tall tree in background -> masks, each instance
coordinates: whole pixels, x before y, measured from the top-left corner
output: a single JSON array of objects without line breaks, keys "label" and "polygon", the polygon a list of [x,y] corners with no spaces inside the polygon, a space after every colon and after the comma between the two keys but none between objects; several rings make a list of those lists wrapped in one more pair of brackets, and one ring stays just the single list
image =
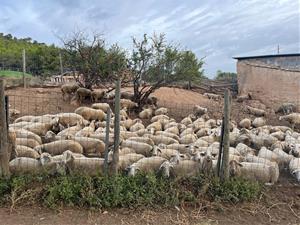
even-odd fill
[{"label": "tall tree in background", "polygon": [[121,72],[126,66],[126,56],[125,52],[117,45],[113,45],[106,50],[105,41],[101,35],[96,34],[92,35],[82,32],[74,32],[69,38],[63,39],[64,49],[64,58],[66,62],[74,73],[75,76],[75,70],[78,74],[82,74],[83,82],[76,75],[75,77],[78,83],[85,88],[92,89],[92,86],[96,84],[102,84],[109,81],[113,81]]},{"label": "tall tree in background", "polygon": [[237,78],[237,74],[232,72],[224,72],[220,70],[218,70],[215,78],[217,80],[223,79],[232,80],[236,80]]},{"label": "tall tree in background", "polygon": [[134,97],[134,101],[138,103],[140,110],[146,102],[147,98],[157,89],[163,86],[166,86],[176,81],[191,81],[197,79],[201,79],[202,73],[201,68],[203,63],[202,60],[197,59],[196,55],[190,51],[183,51],[179,49],[180,48],[167,42],[164,34],[156,35],[149,37],[145,33],[143,37],[140,41],[133,37],[133,50],[129,63],[133,77]]}]

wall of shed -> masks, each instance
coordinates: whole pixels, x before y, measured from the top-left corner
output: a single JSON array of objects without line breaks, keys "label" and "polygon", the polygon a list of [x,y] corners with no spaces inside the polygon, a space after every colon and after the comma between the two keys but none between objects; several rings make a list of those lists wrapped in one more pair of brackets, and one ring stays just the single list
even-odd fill
[{"label": "wall of shed", "polygon": [[239,94],[246,94],[251,92],[254,98],[260,100],[264,103],[269,106],[278,107],[281,103],[286,102],[290,102],[294,103],[300,107],[300,71],[283,69],[282,68],[267,66],[263,63],[260,64],[258,60],[241,60],[237,62],[238,84]]}]

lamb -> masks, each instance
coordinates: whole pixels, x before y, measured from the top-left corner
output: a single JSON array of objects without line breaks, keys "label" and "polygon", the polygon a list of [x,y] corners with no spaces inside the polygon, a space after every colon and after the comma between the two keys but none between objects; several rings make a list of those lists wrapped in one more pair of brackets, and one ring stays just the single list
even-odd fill
[{"label": "lamb", "polygon": [[217,101],[222,99],[223,98],[219,95],[211,93],[204,93],[203,95],[207,97],[209,99],[211,99]]},{"label": "lamb", "polygon": [[248,106],[246,108],[250,114],[255,115],[253,116],[261,117],[266,115],[266,112],[264,110]]},{"label": "lamb", "polygon": [[239,127],[243,128],[250,129],[251,125],[251,120],[247,118],[246,118],[242,120],[241,120],[239,124]]},{"label": "lamb", "polygon": [[110,110],[110,107],[108,103],[94,103],[93,105],[92,103],[92,108],[94,109],[101,110],[106,113],[107,113],[108,110]]},{"label": "lamb", "polygon": [[199,117],[207,113],[208,112],[207,108],[202,107],[198,105],[195,105],[193,109],[193,111],[197,118],[198,117]]},{"label": "lamb", "polygon": [[24,129],[11,129],[9,130],[15,133],[17,138],[22,138],[33,139],[39,143],[40,144],[42,144],[42,140],[40,136],[39,136],[34,133]]},{"label": "lamb", "polygon": [[[94,153],[98,156],[99,156],[103,153],[105,149],[105,145],[103,141],[94,138],[84,137],[75,137],[77,136],[73,137],[70,139],[80,144],[83,148],[83,152],[86,154]],[[74,152],[76,151],[71,151]],[[81,153],[80,151],[79,153]]]},{"label": "lamb", "polygon": [[91,101],[93,102],[97,102],[103,98],[105,94],[105,91],[101,90],[93,90],[91,93]]},{"label": "lamb", "polygon": [[58,125],[58,118],[54,118],[50,123],[32,123],[28,125],[23,127],[26,130],[28,130],[40,136],[44,136],[49,130],[53,129],[53,127]]},{"label": "lamb", "polygon": [[101,110],[97,110],[92,108],[86,107],[80,107],[75,110],[75,113],[81,115],[84,119],[89,120],[95,120],[102,121],[106,118],[106,114]]},{"label": "lamb", "polygon": [[128,99],[120,99],[120,104],[121,108],[126,108],[130,110],[134,108],[138,107],[138,104]]},{"label": "lamb", "polygon": [[292,113],[284,116],[280,116],[279,118],[280,122],[281,120],[285,120],[289,122],[292,126],[293,131],[296,125],[300,125],[300,113]]},{"label": "lamb", "polygon": [[296,179],[299,183],[300,181],[300,158],[295,158],[291,160],[289,164],[289,170],[292,175],[295,176]]},{"label": "lamb", "polygon": [[88,97],[89,98],[91,98],[92,91],[88,89],[84,88],[78,88],[74,97],[76,97],[73,99],[77,99],[76,100],[80,102],[78,103],[82,103],[83,100]]},{"label": "lamb", "polygon": [[258,117],[254,119],[252,123],[252,126],[257,128],[260,127],[264,126],[266,124],[266,120],[262,117]]},{"label": "lamb", "polygon": [[123,140],[121,144],[122,148],[126,147],[134,149],[134,150],[137,154],[141,154],[147,157],[152,155],[153,146],[150,145],[146,143],[134,141],[132,140],[125,140],[124,142]]},{"label": "lamb", "polygon": [[154,173],[158,171],[162,163],[166,161],[166,159],[158,156],[152,156],[154,157],[144,158],[143,158],[134,163],[128,167],[128,175],[131,176],[135,176],[137,172]]},{"label": "lamb", "polygon": [[16,145],[21,145],[26,146],[31,148],[35,148],[35,147],[40,145],[41,144],[34,139],[26,138],[16,138]]},{"label": "lamb", "polygon": [[64,151],[69,150],[75,153],[79,153],[82,154],[83,152],[83,148],[78,142],[71,140],[59,140],[61,141],[56,141],[38,146],[34,148],[34,150],[40,153],[45,152],[49,153],[52,155],[59,155],[63,153]]},{"label": "lamb", "polygon": [[40,158],[40,154],[33,149],[29,147],[21,145],[16,145],[16,156],[19,157],[26,157],[36,159]]},{"label": "lamb", "polygon": [[100,175],[104,175],[104,159],[102,158],[87,158],[85,157],[81,158],[77,158],[72,155],[70,155],[66,160],[66,165],[68,169],[71,174],[83,174],[91,176]]},{"label": "lamb", "polygon": [[66,94],[67,96],[68,97],[76,92],[79,87],[77,84],[65,84],[61,86],[61,90],[63,98],[64,101],[65,99]]},{"label": "lamb", "polygon": [[285,115],[295,112],[296,112],[297,108],[295,104],[291,103],[284,103],[274,112],[277,113],[283,113]]},{"label": "lamb", "polygon": [[260,163],[256,163],[244,162],[240,163],[236,161],[231,161],[229,167],[231,177],[232,176],[242,177],[248,179],[248,180],[264,182],[267,185],[272,185],[277,182],[279,173],[275,167]]},{"label": "lamb", "polygon": [[156,109],[154,114],[157,116],[158,115],[167,115],[168,113],[168,109],[163,107],[158,108],[157,111]]},{"label": "lamb", "polygon": [[152,117],[153,113],[153,109],[152,108],[149,108],[145,109],[139,113],[139,118],[144,119],[150,119]]}]

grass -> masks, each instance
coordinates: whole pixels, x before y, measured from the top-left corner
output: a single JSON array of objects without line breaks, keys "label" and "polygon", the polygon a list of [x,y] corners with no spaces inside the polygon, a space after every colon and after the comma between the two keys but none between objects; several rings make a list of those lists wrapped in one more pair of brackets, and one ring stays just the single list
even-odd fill
[{"label": "grass", "polygon": [[[0,70],[0,76],[4,77],[13,78],[21,78],[23,75],[23,73],[18,71],[2,70]],[[32,77],[32,75],[28,73],[26,73],[25,76],[28,77]]]},{"label": "grass", "polygon": [[208,181],[207,179],[201,176],[193,178],[178,180],[167,179],[150,174],[144,175],[141,174],[134,177],[123,176],[101,177],[90,177],[78,175],[70,176],[35,176],[25,175],[12,177],[8,179],[0,179],[0,204],[9,204],[11,208],[20,205],[40,204],[42,206],[53,208],[57,208],[57,206],[69,206],[95,208],[114,208],[126,207],[135,208],[141,206],[159,207],[157,206],[169,207],[178,205],[182,203],[187,203],[192,205],[196,205],[204,198],[212,201],[231,202],[235,203],[245,201],[250,201],[256,199],[260,194],[263,188],[260,184],[242,180],[230,180],[223,184],[217,179]]}]

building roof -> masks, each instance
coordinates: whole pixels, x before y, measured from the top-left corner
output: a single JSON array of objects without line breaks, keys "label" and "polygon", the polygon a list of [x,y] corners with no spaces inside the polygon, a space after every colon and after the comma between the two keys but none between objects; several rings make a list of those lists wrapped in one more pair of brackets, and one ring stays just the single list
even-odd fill
[{"label": "building roof", "polygon": [[233,59],[241,60],[248,59],[262,58],[266,58],[281,57],[285,57],[300,56],[300,53],[293,53],[291,54],[280,54],[268,55],[252,56],[237,57],[233,57]]}]

